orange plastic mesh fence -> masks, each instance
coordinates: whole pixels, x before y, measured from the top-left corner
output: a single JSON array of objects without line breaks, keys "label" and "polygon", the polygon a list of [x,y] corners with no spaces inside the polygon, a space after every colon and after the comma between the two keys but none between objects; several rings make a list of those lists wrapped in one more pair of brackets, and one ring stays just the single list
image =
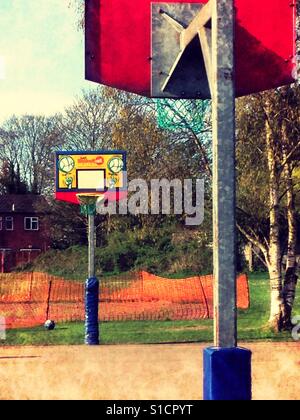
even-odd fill
[{"label": "orange plastic mesh fence", "polygon": [[[184,279],[167,279],[145,272],[137,272],[101,280],[100,284],[99,307],[99,320],[104,321],[149,320],[187,320],[208,319],[213,317],[213,276],[200,276]],[[42,325],[46,319],[51,319],[57,322],[78,321],[84,321],[84,284],[41,273],[28,273],[14,274],[0,274],[0,316],[5,317],[7,328],[18,328]],[[250,301],[248,279],[246,275],[240,275],[237,279],[237,303],[239,309],[249,309]]]}]

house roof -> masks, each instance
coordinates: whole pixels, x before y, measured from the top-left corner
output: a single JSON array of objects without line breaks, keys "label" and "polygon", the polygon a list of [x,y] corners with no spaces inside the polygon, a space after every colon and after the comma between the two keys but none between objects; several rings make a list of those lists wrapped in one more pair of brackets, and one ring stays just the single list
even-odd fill
[{"label": "house roof", "polygon": [[0,213],[24,213],[28,214],[37,213],[44,213],[49,211],[49,207],[45,197],[39,195],[27,194],[23,195],[23,194],[18,195],[16,194],[0,195]]}]

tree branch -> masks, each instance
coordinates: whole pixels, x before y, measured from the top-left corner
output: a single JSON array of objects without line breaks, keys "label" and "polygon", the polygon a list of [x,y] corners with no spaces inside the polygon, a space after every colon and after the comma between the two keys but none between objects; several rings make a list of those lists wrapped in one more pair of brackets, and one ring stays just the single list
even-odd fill
[{"label": "tree branch", "polygon": [[298,140],[298,142],[294,147],[287,155],[283,161],[280,166],[280,168],[283,168],[289,161],[293,156],[293,155],[300,147],[300,140]]},{"label": "tree branch", "polygon": [[245,236],[248,241],[252,243],[261,250],[265,257],[265,259],[268,254],[268,249],[254,236],[253,236],[244,229],[242,228],[240,224],[237,223],[237,227],[241,233]]}]

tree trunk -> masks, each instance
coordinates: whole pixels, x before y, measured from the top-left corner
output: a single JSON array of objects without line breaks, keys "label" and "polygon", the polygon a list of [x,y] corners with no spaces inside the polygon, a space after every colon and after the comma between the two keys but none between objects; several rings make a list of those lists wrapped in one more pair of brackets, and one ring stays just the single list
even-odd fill
[{"label": "tree trunk", "polygon": [[245,247],[244,252],[245,258],[248,265],[248,270],[249,272],[253,272],[254,270],[254,260],[253,255],[254,253],[253,248],[253,244],[250,240]]},{"label": "tree trunk", "polygon": [[282,279],[281,256],[281,250],[279,226],[279,173],[275,154],[276,150],[273,137],[272,132],[268,118],[266,120],[266,142],[268,155],[269,179],[270,220],[270,239],[268,257],[268,269],[270,278],[271,298],[271,305],[269,323],[272,328],[277,332],[281,330],[282,326],[282,309],[283,305],[282,292]]},{"label": "tree trunk", "polygon": [[297,221],[295,205],[295,195],[292,176],[292,169],[290,163],[285,163],[285,172],[287,191],[287,209],[288,231],[288,238],[287,259],[286,268],[283,291],[283,328],[290,331],[293,327],[292,320],[292,311],[296,294],[296,288],[298,279],[297,272],[296,250],[297,240]]}]

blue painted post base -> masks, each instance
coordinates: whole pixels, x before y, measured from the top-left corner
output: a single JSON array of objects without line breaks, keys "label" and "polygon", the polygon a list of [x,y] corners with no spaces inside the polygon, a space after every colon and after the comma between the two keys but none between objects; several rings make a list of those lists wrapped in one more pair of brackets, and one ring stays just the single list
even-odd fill
[{"label": "blue painted post base", "polygon": [[252,354],[249,350],[241,348],[231,348],[233,349],[219,348],[208,348],[204,350],[204,400],[208,401],[217,400],[222,401],[226,400],[233,401],[250,401],[252,397],[251,363]]},{"label": "blue painted post base", "polygon": [[100,345],[99,336],[99,325],[98,316],[99,294],[99,282],[96,277],[87,279],[85,286],[85,344],[90,345]]}]

